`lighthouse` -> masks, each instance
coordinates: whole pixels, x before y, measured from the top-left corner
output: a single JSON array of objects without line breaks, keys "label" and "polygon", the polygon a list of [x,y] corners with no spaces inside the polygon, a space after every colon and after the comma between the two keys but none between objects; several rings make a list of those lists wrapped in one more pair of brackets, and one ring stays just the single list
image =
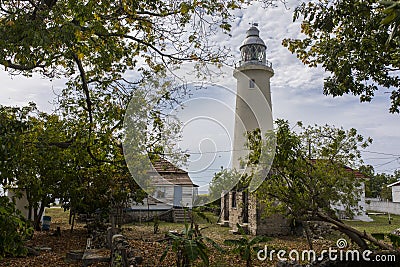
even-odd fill
[{"label": "lighthouse", "polygon": [[237,170],[241,170],[245,171],[247,167],[243,163],[249,151],[245,148],[246,140],[246,133],[259,128],[263,137],[268,130],[273,130],[272,109],[271,100],[270,79],[274,74],[271,63],[266,58],[266,51],[267,47],[259,35],[259,31],[257,28],[258,24],[253,24],[246,32],[247,35],[240,47],[241,57],[240,61],[236,65],[233,75],[237,81],[234,134],[232,158],[232,167]]}]

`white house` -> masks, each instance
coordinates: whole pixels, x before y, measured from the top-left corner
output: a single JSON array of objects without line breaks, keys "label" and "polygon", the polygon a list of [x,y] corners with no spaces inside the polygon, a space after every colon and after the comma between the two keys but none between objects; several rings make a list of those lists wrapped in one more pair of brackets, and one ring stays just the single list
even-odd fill
[{"label": "white house", "polygon": [[[360,190],[359,200],[356,207],[352,207],[352,211],[353,211],[355,215],[351,218],[350,219],[361,221],[364,221],[369,222],[374,220],[368,216],[367,213],[367,206],[365,200],[365,186],[364,179],[368,178],[366,177],[361,173],[359,172],[358,171],[346,166],[343,166],[345,170],[354,174],[355,178],[360,180],[360,185],[358,188],[359,192]],[[344,219],[346,219],[346,209],[343,205],[339,203],[331,206],[337,211],[338,215]]]},{"label": "white house", "polygon": [[397,181],[391,184],[387,185],[387,187],[391,187],[392,191],[392,202],[394,202],[399,203],[400,201],[400,180],[398,181]]},{"label": "white house", "polygon": [[[193,183],[187,172],[175,166],[170,162],[161,158],[160,159],[152,163],[154,169],[148,172],[149,178],[151,179],[152,191],[143,201],[143,203],[133,203],[128,210],[133,213],[136,220],[146,219],[150,219],[156,215],[158,216],[173,210],[179,210],[185,207],[192,208],[195,201],[198,195],[198,186]],[[176,218],[171,218],[176,222]]]}]

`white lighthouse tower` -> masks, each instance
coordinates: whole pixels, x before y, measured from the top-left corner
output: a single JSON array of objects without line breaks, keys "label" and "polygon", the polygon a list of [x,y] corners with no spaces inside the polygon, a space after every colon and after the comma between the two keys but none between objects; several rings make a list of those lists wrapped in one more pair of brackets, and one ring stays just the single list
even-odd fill
[{"label": "white lighthouse tower", "polygon": [[256,26],[258,24],[253,24],[247,31],[247,35],[240,48],[241,54],[241,59],[237,65],[233,74],[237,81],[236,109],[234,135],[233,151],[232,156],[232,167],[238,170],[244,170],[246,166],[242,165],[240,159],[245,160],[246,156],[248,152],[245,147],[246,141],[246,133],[259,128],[263,137],[265,132],[273,129],[270,83],[270,79],[274,74],[271,63],[266,60],[266,45],[259,35],[259,31]]}]

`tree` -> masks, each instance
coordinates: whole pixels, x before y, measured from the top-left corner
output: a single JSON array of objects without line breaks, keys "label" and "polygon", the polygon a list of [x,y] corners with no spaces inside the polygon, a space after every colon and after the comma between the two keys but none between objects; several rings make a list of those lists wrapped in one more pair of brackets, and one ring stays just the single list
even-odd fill
[{"label": "tree", "polygon": [[[94,160],[86,150],[82,150],[86,143],[87,137],[83,126],[84,120],[79,121],[77,117],[71,116],[66,119],[62,119],[58,116],[39,112],[33,104],[28,107],[20,108],[0,107],[0,123],[1,127],[0,140],[3,144],[0,148],[0,180],[2,187],[11,188],[15,191],[26,194],[29,205],[29,219],[33,221],[36,229],[39,229],[40,219],[45,207],[54,202],[57,197],[65,209],[72,209],[72,213],[79,212],[91,213],[100,208],[107,211],[114,204],[124,203],[129,196],[140,202],[144,195],[130,174],[125,162],[122,147],[117,145],[122,139],[105,130],[114,126],[113,121],[108,121],[107,127],[99,123],[100,130],[95,131],[97,144],[94,148],[98,156],[102,156],[102,160]],[[110,138],[115,138],[118,142],[109,142]],[[102,103],[108,107],[109,102],[106,101]],[[143,168],[138,168],[137,172],[142,172]],[[110,162],[103,160],[107,158]]]},{"label": "tree", "polygon": [[382,12],[386,14],[387,15],[380,24],[385,25],[390,25],[391,27],[391,33],[388,40],[387,39],[387,43],[391,41],[394,37],[399,35],[400,25],[400,2],[395,0],[396,1],[381,1],[381,3],[385,8]]},{"label": "tree", "polygon": [[0,123],[3,127],[0,135],[0,139],[4,145],[0,151],[2,160],[5,164],[0,164],[0,181],[2,186],[19,194],[25,194],[28,201],[28,220],[33,220],[35,229],[39,230],[40,221],[45,207],[54,202],[57,197],[60,197],[60,191],[62,182],[68,174],[68,151],[64,150],[58,146],[66,146],[69,144],[63,128],[63,123],[58,116],[45,114],[38,111],[33,103],[27,107],[17,108],[5,107],[1,106],[1,118]]},{"label": "tree", "polygon": [[301,30],[307,36],[302,39],[283,39],[283,44],[305,64],[311,67],[322,66],[329,74],[324,83],[324,94],[336,97],[346,94],[352,94],[360,96],[360,102],[372,101],[376,91],[385,88],[391,90],[391,105],[389,111],[393,113],[399,113],[400,101],[400,80],[398,74],[400,67],[400,37],[398,33],[399,25],[399,1],[386,1],[370,0],[366,1],[322,0],[301,3],[294,11],[294,21],[302,17]]},{"label": "tree", "polygon": [[[221,194],[226,191],[228,191],[235,187],[241,180],[241,176],[242,174],[234,170],[231,171],[226,169],[224,169],[219,172],[215,174],[210,184],[209,191],[209,195],[208,199],[209,201],[213,201],[218,199],[221,198]],[[240,183],[238,186],[240,187]]]},{"label": "tree", "polygon": [[379,198],[384,199],[388,199],[390,202],[392,199],[391,188],[387,188],[387,184],[388,185],[395,182],[400,178],[400,174],[399,171],[395,171],[394,174],[380,173],[374,173],[373,167],[372,169],[372,173],[368,176],[369,178],[366,183],[366,197]]},{"label": "tree", "polygon": [[[122,1],[93,1],[55,0],[53,1],[2,1],[0,5],[0,33],[2,37],[0,44],[0,62],[10,74],[30,75],[37,71],[47,78],[65,76],[86,98],[85,107],[90,115],[92,106],[90,92],[92,88],[107,88],[116,82],[128,82],[123,76],[128,70],[136,71],[147,76],[153,72],[159,72],[167,67],[185,61],[197,61],[215,63],[221,62],[227,55],[227,49],[210,45],[207,38],[218,31],[229,31],[231,27],[229,23],[231,16],[230,11],[242,7],[244,0],[230,1],[170,1],[156,0],[151,2],[134,0]],[[277,0],[263,0],[269,6]]]},{"label": "tree", "polygon": [[[271,171],[260,188],[256,192],[258,197],[265,205],[268,212],[279,212],[288,217],[298,221],[315,220],[321,220],[332,224],[338,230],[347,235],[363,249],[368,247],[365,239],[384,249],[393,249],[392,247],[377,240],[369,234],[360,232],[346,225],[337,218],[334,204],[339,204],[345,207],[350,215],[358,203],[361,181],[355,177],[353,169],[357,169],[357,165],[362,161],[359,149],[367,146],[373,140],[360,136],[355,129],[346,130],[329,126],[311,126],[305,127],[299,122],[300,131],[294,132],[287,121],[277,120],[277,128],[276,133],[277,147]],[[261,155],[258,160],[262,166],[266,162],[270,162],[269,158]],[[263,175],[262,171],[253,175]]]}]

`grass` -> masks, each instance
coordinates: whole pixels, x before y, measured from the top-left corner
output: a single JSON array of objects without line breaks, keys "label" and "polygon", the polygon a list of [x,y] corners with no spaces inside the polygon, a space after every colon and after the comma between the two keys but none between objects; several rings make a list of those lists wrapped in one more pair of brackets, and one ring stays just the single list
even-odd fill
[{"label": "grass", "polygon": [[45,213],[46,216],[50,216],[51,218],[51,223],[66,224],[68,224],[69,218],[69,210],[65,211],[64,210],[63,208],[57,207],[52,207],[50,208],[46,208]]},{"label": "grass", "polygon": [[345,223],[350,226],[360,231],[365,231],[369,233],[390,233],[394,230],[398,228],[400,228],[400,216],[398,215],[391,215],[391,224],[389,224],[388,215],[369,215],[374,221],[370,222],[352,221],[346,221]]}]

